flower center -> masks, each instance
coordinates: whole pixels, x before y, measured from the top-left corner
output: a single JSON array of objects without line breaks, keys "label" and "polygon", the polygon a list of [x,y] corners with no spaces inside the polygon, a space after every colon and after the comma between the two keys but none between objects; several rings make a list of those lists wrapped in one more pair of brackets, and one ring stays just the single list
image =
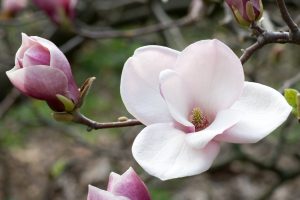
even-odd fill
[{"label": "flower center", "polygon": [[195,130],[196,132],[204,129],[209,125],[209,123],[207,119],[203,114],[199,107],[197,107],[193,109],[189,119],[191,123],[195,126]]}]

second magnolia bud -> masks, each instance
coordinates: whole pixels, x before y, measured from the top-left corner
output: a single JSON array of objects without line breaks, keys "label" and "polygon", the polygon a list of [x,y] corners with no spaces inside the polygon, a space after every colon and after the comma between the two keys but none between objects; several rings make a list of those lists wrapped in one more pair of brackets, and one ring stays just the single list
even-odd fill
[{"label": "second magnolia bud", "polygon": [[227,5],[228,4],[232,11],[238,23],[244,26],[248,26],[252,23],[258,21],[261,17],[263,13],[263,9],[262,0],[226,0]]}]

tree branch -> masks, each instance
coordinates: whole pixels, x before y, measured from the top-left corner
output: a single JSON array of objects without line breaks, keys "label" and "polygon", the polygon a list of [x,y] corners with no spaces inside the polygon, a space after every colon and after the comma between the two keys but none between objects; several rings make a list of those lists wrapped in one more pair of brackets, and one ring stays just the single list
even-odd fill
[{"label": "tree branch", "polygon": [[162,31],[173,27],[177,27],[189,25],[194,23],[199,20],[199,15],[203,9],[203,1],[201,0],[193,0],[191,3],[190,9],[187,15],[184,17],[175,21],[171,21],[166,23],[161,23],[144,27],[135,29],[122,31],[118,30],[108,30],[96,31],[85,29],[83,29],[79,27],[75,30],[77,34],[83,37],[94,39],[115,38],[130,38]]},{"label": "tree branch", "polygon": [[88,127],[88,131],[100,129],[110,128],[127,127],[132,126],[141,125],[143,124],[139,121],[135,119],[127,119],[124,121],[111,122],[101,123],[95,121],[90,119],[83,115],[79,112],[76,112],[72,113],[74,118],[73,121],[73,122],[85,125]]},{"label": "tree branch", "polygon": [[257,37],[257,41],[253,44],[244,50],[242,55],[240,58],[240,59],[242,63],[243,64],[248,61],[248,60],[256,51],[260,49],[264,46],[268,44],[275,43],[289,43],[300,44],[300,37],[291,37],[289,32],[282,32],[280,31],[276,32],[272,32],[264,31]]},{"label": "tree branch", "polygon": [[300,44],[300,32],[298,27],[291,17],[288,11],[284,0],[276,0],[279,9],[282,17],[285,22],[288,26],[290,30],[289,32],[283,31],[273,32],[264,30],[255,23],[252,24],[250,28],[252,29],[254,34],[257,38],[257,41],[253,44],[244,50],[242,55],[240,59],[242,63],[243,64],[248,61],[248,60],[256,51],[260,49],[264,46],[271,43],[289,43]]}]

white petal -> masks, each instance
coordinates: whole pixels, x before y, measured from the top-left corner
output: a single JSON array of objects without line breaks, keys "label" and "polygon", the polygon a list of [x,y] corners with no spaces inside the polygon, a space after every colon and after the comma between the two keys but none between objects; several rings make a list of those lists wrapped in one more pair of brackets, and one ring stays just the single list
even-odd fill
[{"label": "white petal", "polygon": [[170,122],[172,119],[169,113],[166,105],[159,91],[159,73],[163,70],[172,68],[177,57],[178,52],[169,48],[157,46],[146,46],[136,50],[133,56],[127,60],[124,66],[121,78],[121,85],[120,87],[122,99],[128,111],[135,117],[143,123],[147,125],[159,122]]},{"label": "white petal", "polygon": [[226,130],[230,128],[234,125],[239,121],[241,117],[241,113],[239,111],[228,109],[229,110],[225,110],[218,112],[216,117],[214,121],[205,129],[198,132],[188,134],[186,138],[186,140],[189,144],[195,148],[196,148],[200,149],[204,147],[216,136],[223,133]]},{"label": "white petal", "polygon": [[193,108],[193,96],[189,94],[189,91],[187,87],[185,87],[184,83],[175,71],[169,69],[162,71],[160,74],[160,88],[162,95],[166,102],[170,113],[175,120],[181,124],[188,127],[192,127],[192,129],[194,129],[194,125],[188,120],[189,116],[190,115]]},{"label": "white petal", "polygon": [[204,172],[209,168],[217,155],[219,151],[219,144],[213,141],[207,144],[205,148],[199,149],[192,148],[185,140],[186,134],[178,129],[175,129],[171,123],[167,124],[155,124],[148,126],[141,131],[136,138],[133,144],[132,150],[134,158],[143,168],[146,171],[150,174],[164,180],[195,175]]},{"label": "white petal", "polygon": [[242,95],[238,101],[231,108],[241,111],[243,117],[236,125],[229,129],[223,134],[216,137],[216,139],[220,141],[224,141],[236,143],[254,143],[260,140],[266,136],[273,131],[285,121],[291,112],[291,108],[286,101],[282,95],[277,91],[267,86],[261,84],[249,82],[245,82],[244,90]]},{"label": "white petal", "polygon": [[217,40],[203,40],[192,44],[183,50],[181,54],[178,57],[175,70],[182,76],[182,79],[187,81],[189,89],[193,92],[198,102],[199,106],[210,118],[215,116],[217,111],[229,108],[241,94],[243,88],[244,76],[242,65],[239,59],[230,48],[223,43]]}]

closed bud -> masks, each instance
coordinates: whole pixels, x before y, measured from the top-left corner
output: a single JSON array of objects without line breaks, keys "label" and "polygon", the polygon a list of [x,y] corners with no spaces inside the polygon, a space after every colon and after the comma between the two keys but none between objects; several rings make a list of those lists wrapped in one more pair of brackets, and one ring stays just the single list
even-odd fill
[{"label": "closed bud", "polygon": [[226,2],[229,6],[231,9],[238,23],[244,26],[248,26],[252,23],[257,21],[261,18],[263,13],[263,9],[262,0],[226,0]]},{"label": "closed bud", "polygon": [[16,54],[15,61],[15,66],[10,70],[6,72],[6,73],[12,84],[24,94],[34,98],[46,101],[52,110],[59,112],[71,112],[79,101],[80,93],[72,74],[70,65],[64,54],[59,50],[57,46],[50,41],[36,36],[27,36],[26,34],[22,34],[22,44]]},{"label": "closed bud", "polygon": [[108,183],[107,190],[103,190],[90,185],[89,184],[89,188],[87,200],[151,200],[151,198],[148,190],[145,184],[144,183],[131,167],[126,171],[126,172],[121,175],[117,174],[113,172],[110,174]]}]

